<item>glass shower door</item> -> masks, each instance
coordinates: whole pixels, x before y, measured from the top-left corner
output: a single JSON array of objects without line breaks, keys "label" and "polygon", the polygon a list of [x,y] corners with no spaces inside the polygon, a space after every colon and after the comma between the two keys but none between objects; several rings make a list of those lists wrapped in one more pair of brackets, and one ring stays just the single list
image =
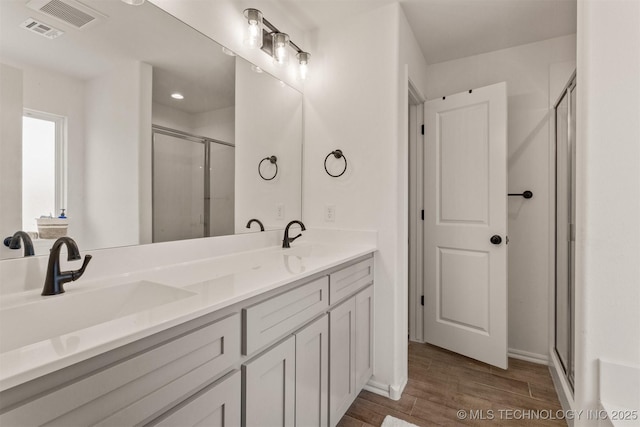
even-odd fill
[{"label": "glass shower door", "polygon": [[160,242],[205,237],[205,180],[204,176],[205,160],[205,145],[202,141],[198,142],[175,136],[154,132],[153,137],[153,242]]},{"label": "glass shower door", "polygon": [[567,376],[572,387],[574,386],[575,350],[575,341],[574,337],[575,325],[575,262],[576,206],[576,147],[577,143],[576,138],[576,86],[574,81],[569,89],[569,158],[571,172],[570,177],[570,192],[571,196],[570,200],[569,219],[570,217],[569,232],[569,299],[570,315],[569,319],[570,331],[570,352],[571,358],[567,372]]},{"label": "glass shower door", "polygon": [[555,291],[555,350],[569,383],[573,388],[574,366],[574,306],[575,295],[574,291],[575,277],[575,191],[576,185],[575,162],[576,150],[575,127],[575,98],[576,94],[575,77],[566,88],[555,107],[556,141],[556,235],[555,248],[556,252]]}]

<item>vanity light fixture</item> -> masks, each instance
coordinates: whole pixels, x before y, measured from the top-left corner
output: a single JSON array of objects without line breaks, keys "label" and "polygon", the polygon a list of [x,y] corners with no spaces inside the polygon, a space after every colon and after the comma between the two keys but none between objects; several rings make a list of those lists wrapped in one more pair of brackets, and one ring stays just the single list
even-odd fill
[{"label": "vanity light fixture", "polygon": [[269,22],[258,9],[249,8],[244,10],[244,16],[247,18],[248,26],[245,33],[245,45],[251,48],[255,48],[259,47],[266,53],[272,56],[275,64],[282,66],[288,65],[289,57],[289,52],[288,47],[293,48],[296,52],[300,68],[299,75],[301,80],[305,80],[308,75],[308,65],[310,54],[299,48],[290,38],[288,34],[282,32]]},{"label": "vanity light fixture", "polygon": [[121,0],[125,3],[129,5],[135,6],[139,6],[143,4],[144,4],[145,0]]},{"label": "vanity light fixture", "polygon": [[308,63],[310,56],[310,54],[306,52],[300,52],[297,54],[297,58],[299,62],[299,75],[301,80],[306,80],[308,75]]},{"label": "vanity light fixture", "polygon": [[288,64],[289,58],[288,48],[290,41],[289,35],[285,33],[275,32],[272,35],[272,53],[273,59],[275,64],[279,66],[284,66]]},{"label": "vanity light fixture", "polygon": [[175,92],[177,93],[172,93],[171,96],[174,99],[179,100],[183,100],[184,98],[184,96],[180,93],[179,93]]},{"label": "vanity light fixture", "polygon": [[263,16],[261,11],[257,9],[249,8],[244,10],[244,16],[247,18],[248,26],[246,30],[244,42],[247,47],[252,48],[262,48],[263,44]]}]

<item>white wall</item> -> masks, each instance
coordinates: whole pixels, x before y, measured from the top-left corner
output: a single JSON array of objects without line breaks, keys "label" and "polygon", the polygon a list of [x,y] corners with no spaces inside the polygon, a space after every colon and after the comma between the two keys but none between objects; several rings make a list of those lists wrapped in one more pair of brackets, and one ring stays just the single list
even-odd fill
[{"label": "white wall", "polygon": [[193,128],[193,116],[186,112],[185,112],[156,102],[152,102],[152,124],[161,126],[190,133],[194,133]]},{"label": "white wall", "polygon": [[[584,0],[578,3],[577,138],[577,183],[576,288],[577,355],[576,366],[576,406],[582,409],[595,408],[598,400],[598,359],[638,368],[640,363],[640,237],[640,50],[640,1]],[[589,425],[589,421],[581,420],[577,425]]]},{"label": "white wall", "polygon": [[549,327],[548,302],[552,296],[549,291],[550,265],[549,249],[550,229],[549,207],[552,197],[549,180],[553,170],[550,164],[550,128],[553,124],[553,114],[550,105],[559,93],[550,93],[550,70],[557,64],[575,60],[575,36],[566,36],[530,44],[432,65],[428,67],[427,98],[432,99],[503,81],[507,81],[508,95],[508,184],[510,193],[520,193],[525,190],[530,190],[535,194],[532,199],[510,197],[508,214],[509,256],[508,266],[509,320],[509,348],[511,353],[539,360],[548,360]]},{"label": "white wall", "polygon": [[[89,248],[131,245],[141,243],[141,237],[151,234],[145,228],[151,223],[141,216],[141,207],[149,208],[150,193],[151,119],[151,66],[134,60],[115,65],[111,72],[87,82],[86,93],[85,186],[85,241],[83,246]],[[140,185],[144,179],[146,185]]]},{"label": "white wall", "polygon": [[193,115],[193,127],[195,135],[200,135],[230,143],[235,143],[235,106],[228,107],[197,114]]},{"label": "white wall", "polygon": [[84,211],[83,207],[84,199],[84,133],[85,129],[84,104],[85,82],[81,80],[48,70],[30,66],[24,66],[24,107],[67,117],[67,199],[66,214],[69,219],[68,235],[76,239],[82,240],[84,228]]},{"label": "white wall", "polygon": [[[406,163],[407,141],[406,132],[407,86],[405,64],[409,64],[409,73],[413,81],[420,82],[426,78],[426,66],[415,43],[407,43],[411,36],[399,5],[392,4],[349,19],[348,23],[319,29],[311,35],[314,58],[313,78],[305,84],[305,141],[303,202],[305,223],[312,227],[367,229],[378,230],[378,251],[375,261],[375,298],[374,377],[370,383],[380,391],[397,399],[407,377],[407,283],[406,279],[407,251],[406,197],[407,177]],[[342,149],[348,160],[348,170],[341,178],[331,178],[324,171],[323,162],[326,155],[336,148]],[[335,222],[324,222],[326,205],[335,205]],[[401,33],[403,42],[400,48]]]},{"label": "white wall", "polygon": [[[236,233],[246,232],[247,221],[252,218],[257,218],[268,228],[284,228],[289,221],[301,218],[300,196],[302,192],[301,169],[303,128],[302,123],[302,94],[296,90],[265,73],[257,73],[251,70],[251,65],[246,61],[238,58],[236,68],[235,177],[235,225]],[[277,173],[272,180],[264,180],[259,176],[258,167],[263,159],[273,155],[277,156]],[[276,173],[276,167],[268,161],[264,161],[261,168],[262,174],[268,179]],[[278,219],[277,208],[281,204],[284,210],[282,217]]]},{"label": "white wall", "polygon": [[[3,82],[10,78],[15,81],[2,93],[2,118],[9,123],[3,123],[2,128],[8,135],[4,141],[19,152],[4,151],[10,147],[3,147],[2,158],[9,163],[3,166],[3,204],[2,215],[21,218],[21,138],[23,107],[67,117],[67,203],[64,207],[69,218],[69,227],[68,234],[73,237],[82,240],[84,225],[83,193],[84,189],[84,81],[67,76],[53,71],[27,65],[14,63],[12,67],[3,66],[2,76]],[[2,235],[8,235],[21,228],[21,220],[16,224],[9,225],[3,218]],[[16,72],[22,76],[18,82]],[[31,232],[36,229],[35,220]]]},{"label": "white wall", "polygon": [[234,143],[235,139],[235,106],[228,107],[205,112],[192,114],[155,102],[152,105],[152,110],[153,124],[166,127],[173,129],[230,143]]},{"label": "white wall", "polygon": [[[409,80],[413,86],[413,90],[418,92],[417,95],[424,99],[428,77],[428,69],[426,61],[405,15],[400,7],[399,14],[399,42],[399,56],[397,62],[399,69],[397,78],[398,86],[398,125],[397,129],[398,137],[396,204],[398,208],[397,229],[396,239],[398,263],[397,282],[398,301],[397,326],[398,342],[404,343],[406,334],[409,328],[408,322],[409,312],[408,306],[409,276],[408,268],[409,264],[409,211],[409,113]],[[396,378],[402,378],[403,383],[407,372],[408,349],[406,345],[398,345],[395,349],[394,366]],[[393,398],[400,397],[391,393]],[[419,302],[412,299],[413,304]],[[419,315],[417,320],[423,318]]]},{"label": "white wall", "polygon": [[[22,160],[22,148],[23,78],[22,70],[0,63],[0,213],[0,236],[2,240],[21,228],[22,222],[22,204],[21,200],[22,178],[21,166]],[[15,256],[15,252],[1,245],[0,250],[0,258]],[[21,250],[19,256],[23,255]]]}]

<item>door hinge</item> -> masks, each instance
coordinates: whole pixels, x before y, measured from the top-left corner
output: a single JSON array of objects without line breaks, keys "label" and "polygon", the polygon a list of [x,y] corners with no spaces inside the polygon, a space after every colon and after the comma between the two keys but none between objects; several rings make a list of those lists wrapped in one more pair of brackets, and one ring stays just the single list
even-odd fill
[{"label": "door hinge", "polygon": [[424,220],[424,210],[421,210],[421,220],[425,221]]},{"label": "door hinge", "polygon": [[421,126],[421,134],[424,135],[425,133],[425,127],[423,123]]},{"label": "door hinge", "polygon": [[421,298],[421,305],[424,306],[424,295],[422,295]]}]

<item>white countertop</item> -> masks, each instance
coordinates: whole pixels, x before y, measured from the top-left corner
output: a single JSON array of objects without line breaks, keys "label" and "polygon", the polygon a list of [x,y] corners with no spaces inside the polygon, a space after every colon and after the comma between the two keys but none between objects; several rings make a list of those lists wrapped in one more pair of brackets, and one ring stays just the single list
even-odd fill
[{"label": "white countertop", "polygon": [[[122,317],[12,350],[0,354],[0,392],[7,389],[167,329],[309,276],[375,251],[375,243],[330,243],[293,242],[291,250],[273,247],[154,268],[150,270],[88,281],[80,279],[76,282],[67,284],[65,294],[51,297],[41,297],[39,289],[2,296],[1,309],[23,306],[47,298],[64,298],[70,295],[143,280],[157,283],[193,292],[193,296]],[[3,329],[12,325],[2,325]]]}]

